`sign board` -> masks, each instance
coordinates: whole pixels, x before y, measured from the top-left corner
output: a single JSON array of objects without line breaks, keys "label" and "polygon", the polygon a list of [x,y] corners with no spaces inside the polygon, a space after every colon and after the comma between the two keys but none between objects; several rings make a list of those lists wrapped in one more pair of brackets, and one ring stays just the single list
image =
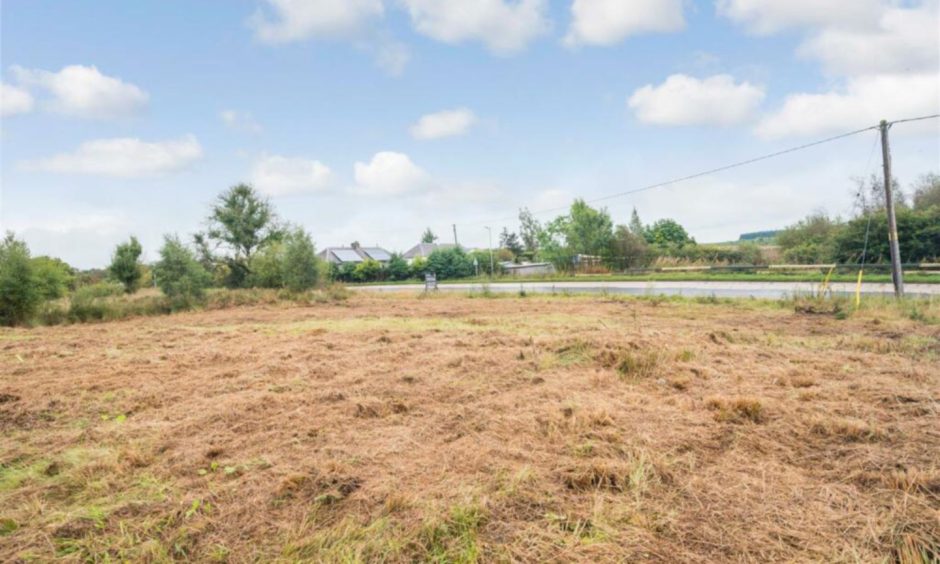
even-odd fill
[{"label": "sign board", "polygon": [[437,290],[437,281],[435,273],[425,273],[425,292],[432,290]]}]

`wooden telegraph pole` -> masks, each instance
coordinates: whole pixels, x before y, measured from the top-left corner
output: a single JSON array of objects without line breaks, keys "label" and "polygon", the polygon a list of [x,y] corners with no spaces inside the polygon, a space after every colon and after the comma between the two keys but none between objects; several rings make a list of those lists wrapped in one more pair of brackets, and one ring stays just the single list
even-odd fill
[{"label": "wooden telegraph pole", "polygon": [[901,266],[894,200],[892,191],[891,166],[891,160],[888,136],[890,125],[887,121],[882,120],[880,126],[883,161],[884,183],[886,202],[886,210],[888,222],[888,233],[892,271],[892,279],[896,297],[900,298],[904,295],[903,275]]}]

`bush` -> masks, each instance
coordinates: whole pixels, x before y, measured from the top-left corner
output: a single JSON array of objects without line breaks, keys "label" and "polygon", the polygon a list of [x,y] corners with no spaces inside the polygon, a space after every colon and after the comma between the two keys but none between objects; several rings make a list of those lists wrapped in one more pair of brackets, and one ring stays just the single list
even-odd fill
[{"label": "bush", "polygon": [[412,262],[410,266],[410,276],[413,278],[423,279],[425,275],[428,270],[428,262],[426,258],[422,257],[416,257]]},{"label": "bush", "polygon": [[142,253],[142,248],[136,237],[132,236],[129,241],[118,245],[112,257],[112,261],[109,267],[109,272],[112,277],[123,285],[126,293],[132,293],[137,290],[142,274],[141,266],[139,260]]},{"label": "bush", "polygon": [[390,280],[405,280],[411,276],[411,271],[407,263],[400,253],[393,253],[386,267],[386,271],[387,275]]},{"label": "bush", "polygon": [[459,247],[454,247],[445,249],[438,249],[432,252],[428,258],[426,270],[435,273],[438,279],[443,280],[443,279],[464,278],[473,275],[474,271],[474,267],[471,259],[463,249]]},{"label": "bush", "polygon": [[284,245],[282,273],[284,287],[293,292],[300,292],[308,290],[319,284],[322,266],[316,255],[315,247],[309,235],[303,230],[298,228],[287,235]]},{"label": "bush", "polygon": [[160,251],[160,259],[154,267],[154,274],[161,290],[170,300],[172,309],[185,309],[205,300],[205,290],[210,284],[213,278],[195,258],[192,252],[175,236],[166,236],[164,245]]},{"label": "bush", "polygon": [[816,213],[786,228],[777,235],[777,243],[781,246],[785,260],[792,263],[807,264],[814,264],[829,263],[835,261],[835,250],[834,239],[842,229],[841,221],[831,219],[823,213]]},{"label": "bush", "polygon": [[116,282],[107,282],[104,281],[79,287],[73,294],[72,298],[80,294],[86,297],[93,298],[102,298],[118,296],[124,294],[124,286]]},{"label": "bush", "polygon": [[367,259],[355,266],[352,275],[353,280],[360,282],[367,282],[376,281],[380,279],[383,273],[381,264],[373,259]]},{"label": "bush", "polygon": [[36,277],[38,290],[44,300],[50,300],[62,298],[74,284],[75,278],[73,269],[62,260],[45,256],[32,258],[33,271]]},{"label": "bush", "polygon": [[42,301],[42,295],[30,256],[28,248],[25,243],[14,238],[13,232],[9,232],[0,244],[0,322],[4,325],[17,325],[29,321]]}]

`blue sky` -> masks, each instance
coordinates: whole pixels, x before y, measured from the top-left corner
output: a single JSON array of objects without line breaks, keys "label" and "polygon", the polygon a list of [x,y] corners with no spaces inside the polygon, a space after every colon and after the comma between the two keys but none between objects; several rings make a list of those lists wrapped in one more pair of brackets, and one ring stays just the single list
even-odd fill
[{"label": "blue sky", "polygon": [[[28,240],[35,254],[54,254],[82,268],[105,264],[115,243],[136,233],[152,259],[164,233],[198,231],[214,196],[235,182],[251,182],[268,195],[283,218],[307,227],[320,247],[362,242],[401,251],[413,245],[427,225],[448,241],[455,223],[462,244],[486,246],[485,226],[517,228],[513,218],[521,205],[539,211],[565,205],[574,197],[600,197],[893,119],[940,112],[939,1],[831,0],[824,6],[809,0],[632,0],[374,0],[86,1],[6,0],[0,5],[2,101],[0,224]],[[880,163],[873,131],[792,155],[662,189],[603,202],[618,222],[626,222],[634,205],[645,221],[676,217],[702,242],[735,239],[741,232],[780,227],[820,208],[843,216],[851,210],[852,177],[875,173]],[[895,126],[892,130],[896,173],[905,185],[926,172],[940,170],[940,120]]]}]

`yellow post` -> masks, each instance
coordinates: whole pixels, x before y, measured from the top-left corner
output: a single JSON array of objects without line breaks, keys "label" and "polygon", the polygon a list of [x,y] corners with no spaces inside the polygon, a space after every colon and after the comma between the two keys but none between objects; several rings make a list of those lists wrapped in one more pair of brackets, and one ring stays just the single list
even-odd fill
[{"label": "yellow post", "polygon": [[824,295],[828,289],[830,281],[831,276],[834,270],[836,265],[834,263],[830,268],[827,274],[824,279],[821,290],[821,294]]},{"label": "yellow post", "polygon": [[858,275],[856,290],[855,297],[855,309],[858,310],[860,306],[861,288],[863,272],[863,269],[860,269]]}]

